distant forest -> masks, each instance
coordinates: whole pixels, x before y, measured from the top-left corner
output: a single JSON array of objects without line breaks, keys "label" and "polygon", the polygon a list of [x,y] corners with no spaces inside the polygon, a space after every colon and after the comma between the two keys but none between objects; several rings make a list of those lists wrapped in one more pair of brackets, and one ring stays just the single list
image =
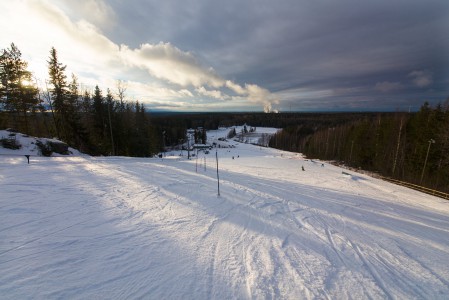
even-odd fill
[{"label": "distant forest", "polygon": [[[254,112],[234,113],[151,113],[138,101],[125,101],[126,85],[118,80],[114,94],[109,88],[104,92],[97,85],[93,91],[81,90],[76,76],[72,73],[70,81],[65,73],[66,66],[59,61],[57,51],[52,47],[47,61],[49,78],[44,87],[38,86],[16,46],[12,43],[10,47],[0,51],[0,128],[11,128],[30,135],[45,137],[56,137],[70,146],[90,155],[114,155],[148,157],[163,151],[164,146],[174,146],[185,142],[187,129],[201,127],[206,130],[245,124],[255,127],[273,127],[283,129],[271,138],[269,145],[274,148],[304,153],[307,157],[333,161],[353,167],[375,172],[381,175],[449,192],[449,100],[432,108],[427,102],[415,113],[258,113]],[[204,140],[204,131],[196,137],[199,141]]]},{"label": "distant forest", "polygon": [[270,140],[270,147],[291,151],[304,153],[307,157],[334,161],[352,167],[372,171],[384,176],[428,187],[445,192],[449,192],[449,99],[443,104],[439,104],[434,108],[426,102],[417,113],[384,113],[360,115],[354,120],[347,120],[343,123],[321,124],[314,128],[301,124],[287,126]]},{"label": "distant forest", "polygon": [[153,123],[166,130],[166,143],[175,145],[185,134],[185,129],[201,127],[208,129],[246,124],[256,127],[273,127],[283,129],[270,138],[269,147],[305,154],[310,159],[328,160],[355,168],[374,172],[380,175],[416,184],[449,193],[449,99],[442,103],[432,107],[425,102],[418,112],[346,113],[281,113],[277,114],[255,113],[206,113],[165,115],[152,117]]}]

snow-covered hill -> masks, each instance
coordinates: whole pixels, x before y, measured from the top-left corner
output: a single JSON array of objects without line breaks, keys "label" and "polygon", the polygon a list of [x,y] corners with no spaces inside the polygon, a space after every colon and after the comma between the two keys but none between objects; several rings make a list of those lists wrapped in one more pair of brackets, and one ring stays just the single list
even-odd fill
[{"label": "snow-covered hill", "polygon": [[[249,299],[283,298],[294,299],[370,299],[374,298],[423,299],[448,299],[449,292],[449,202],[324,163],[305,159],[301,155],[230,141],[220,141],[236,146],[215,148],[208,154],[201,153],[190,161],[174,152],[164,158],[90,157],[86,156],[32,157],[29,166],[22,157],[0,155],[0,298],[9,299],[37,298],[42,299]],[[217,196],[216,150],[219,158],[220,196]],[[226,136],[226,129],[208,133],[210,139]]]}]

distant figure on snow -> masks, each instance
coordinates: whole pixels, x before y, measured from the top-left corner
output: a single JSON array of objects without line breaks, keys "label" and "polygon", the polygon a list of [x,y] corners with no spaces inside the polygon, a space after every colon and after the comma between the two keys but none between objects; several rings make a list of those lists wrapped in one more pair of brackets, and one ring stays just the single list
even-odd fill
[{"label": "distant figure on snow", "polygon": [[304,167],[302,165],[302,171],[305,171]]}]

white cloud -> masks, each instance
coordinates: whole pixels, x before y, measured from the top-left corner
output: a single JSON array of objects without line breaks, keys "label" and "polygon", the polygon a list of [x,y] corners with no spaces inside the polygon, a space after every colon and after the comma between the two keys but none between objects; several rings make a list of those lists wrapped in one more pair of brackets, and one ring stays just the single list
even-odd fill
[{"label": "white cloud", "polygon": [[13,41],[22,52],[24,59],[29,62],[29,69],[42,81],[48,76],[47,63],[51,47],[55,47],[58,53],[59,59],[62,63],[67,65],[68,77],[72,71],[82,79],[84,74],[89,74],[101,83],[105,77],[117,75],[118,71],[110,66],[117,65],[119,47],[102,34],[97,27],[85,20],[74,22],[58,7],[48,1],[42,0],[27,0],[23,1],[0,1],[0,10],[3,14],[0,23],[2,30],[0,37],[0,45],[5,48]]},{"label": "white cloud", "polygon": [[154,101],[178,101],[182,99],[191,98],[195,96],[188,90],[186,89],[172,89],[167,87],[152,83],[145,83],[133,81],[127,81],[127,97],[136,98],[141,100],[145,102]]},{"label": "white cloud", "polygon": [[151,44],[142,44],[138,49],[131,49],[125,45],[121,45],[120,53],[124,62],[132,66],[146,69],[153,76],[179,85],[183,87],[191,86],[198,87],[205,85],[215,87],[219,87],[224,84],[224,80],[219,77],[212,68],[206,68],[201,65],[191,53],[182,51],[169,43],[161,43],[153,45]]},{"label": "white cloud", "polygon": [[78,19],[83,19],[101,28],[110,28],[115,26],[117,17],[114,11],[105,1],[101,0],[79,0],[75,1],[71,0],[58,0],[66,6],[74,17]]},{"label": "white cloud", "polygon": [[96,67],[102,64],[108,64],[118,59],[118,53],[119,47],[100,32],[96,26],[85,20],[80,20],[76,22],[72,22],[63,11],[45,1],[31,1],[31,8],[40,15],[46,30],[38,37],[43,40],[46,44],[53,44],[58,51],[77,60],[85,66],[92,65]]},{"label": "white cloud", "polygon": [[265,113],[272,111],[272,104],[278,104],[280,100],[276,96],[266,89],[254,84],[247,84],[243,87],[229,80],[226,81],[226,86],[240,96],[246,96],[249,101],[255,103],[263,105]]},{"label": "white cloud", "polygon": [[178,93],[183,96],[186,97],[193,97],[193,95],[189,90],[185,89],[180,89]]},{"label": "white cloud", "polygon": [[[157,44],[145,43],[133,49],[126,45],[118,45],[103,34],[98,26],[106,25],[102,20],[114,16],[114,13],[104,0],[81,0],[91,12],[80,19],[74,20],[62,8],[61,3],[44,0],[25,0],[17,1],[0,2],[0,8],[6,17],[0,18],[0,26],[3,30],[0,42],[6,48],[12,41],[25,53],[31,53],[23,58],[29,62],[30,70],[36,72],[39,79],[47,78],[47,61],[51,47],[55,47],[61,62],[67,65],[68,76],[73,72],[85,86],[97,86],[114,89],[116,80],[121,79],[128,83],[128,93],[147,101],[154,100],[175,101],[182,99],[192,102],[194,98],[194,93],[210,98],[222,100],[232,100],[236,98],[226,92],[233,92],[251,103],[265,105],[278,102],[269,91],[254,84],[241,85],[221,77],[211,68],[205,66],[191,53],[180,49],[170,43],[161,42]],[[66,8],[74,6],[68,0],[64,0]],[[92,21],[97,13],[99,18],[96,22]]]},{"label": "white cloud", "polygon": [[[191,86],[195,87],[195,91],[201,95],[212,98],[223,100],[228,100],[233,98],[229,95],[217,89],[226,87],[235,93],[240,96],[245,96],[250,102],[263,105],[266,110],[271,110],[271,104],[276,104],[280,102],[275,96],[266,89],[254,84],[247,84],[243,87],[236,83],[229,80],[225,80],[218,76],[213,69],[203,67],[191,53],[182,51],[169,43],[160,43],[155,45],[145,44],[136,49],[130,49],[125,45],[121,46],[121,54],[124,62],[130,65],[146,69],[152,76],[177,84],[185,88]],[[208,91],[205,86],[216,88]]]},{"label": "white cloud", "polygon": [[200,95],[204,95],[205,96],[217,99],[224,100],[230,99],[230,97],[226,95],[224,95],[221,91],[217,90],[205,90],[207,89],[203,86],[200,87],[195,89]]},{"label": "white cloud", "polygon": [[245,84],[245,89],[248,95],[248,99],[252,102],[258,103],[259,102],[271,102],[271,94],[269,91],[254,84]]},{"label": "white cloud", "polygon": [[432,74],[428,71],[418,70],[416,70],[408,74],[408,77],[411,77],[414,84],[416,86],[421,88],[426,87],[432,84],[433,83]]},{"label": "white cloud", "polygon": [[244,88],[237,84],[229,80],[227,80],[225,84],[226,86],[227,87],[239,95],[243,95],[247,93],[246,92]]}]

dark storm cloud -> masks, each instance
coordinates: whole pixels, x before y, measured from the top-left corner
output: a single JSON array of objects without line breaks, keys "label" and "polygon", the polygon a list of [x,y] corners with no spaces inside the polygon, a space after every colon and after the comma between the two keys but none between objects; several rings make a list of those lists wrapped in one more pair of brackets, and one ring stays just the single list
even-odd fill
[{"label": "dark storm cloud", "polygon": [[[240,83],[252,82],[280,95],[287,105],[293,103],[301,110],[301,105],[319,108],[346,106],[372,109],[388,107],[395,110],[395,105],[442,100],[448,96],[449,4],[448,0],[408,1],[357,1],[353,0],[333,1],[270,1],[266,0],[238,1],[234,0],[224,1],[146,1],[142,0],[112,4],[120,23],[126,24],[110,33],[113,41],[137,47],[142,43],[169,42],[184,51],[189,51],[206,64],[211,66],[222,76]],[[309,93],[300,94],[303,88]],[[289,94],[288,99],[281,96]]]}]

